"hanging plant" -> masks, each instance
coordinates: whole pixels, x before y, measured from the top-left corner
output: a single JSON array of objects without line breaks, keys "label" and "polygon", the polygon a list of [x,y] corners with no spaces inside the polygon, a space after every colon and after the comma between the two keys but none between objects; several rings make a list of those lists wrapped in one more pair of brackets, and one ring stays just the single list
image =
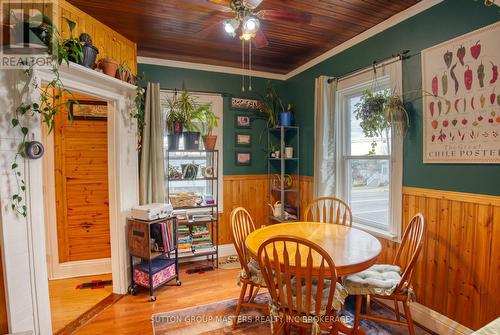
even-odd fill
[{"label": "hanging plant", "polygon": [[363,93],[360,102],[356,104],[354,114],[357,120],[360,120],[360,125],[365,136],[374,139],[371,145],[372,149],[368,154],[374,154],[377,143],[374,138],[382,138],[389,128],[393,129],[395,135],[404,137],[409,126],[409,118],[401,97],[396,93],[391,93],[387,90],[374,93],[368,90]]},{"label": "hanging plant", "polygon": [[390,126],[394,131],[395,135],[403,137],[406,135],[406,132],[409,127],[409,117],[403,102],[402,98],[396,93],[387,96],[384,106],[384,110],[387,121]]},{"label": "hanging plant", "polygon": [[[81,46],[80,44],[75,43],[76,38],[72,37],[72,32],[76,24],[72,20],[66,19],[71,35],[69,39],[62,40],[60,34],[47,17],[34,17],[30,19],[30,23],[37,21],[41,22],[40,25],[35,27],[31,26],[32,31],[42,30],[46,35],[43,40],[48,47],[49,52],[52,50],[57,50],[57,54],[51,54],[52,58],[52,66],[51,71],[54,78],[43,87],[39,87],[33,75],[33,69],[34,63],[30,65],[26,64],[27,68],[24,72],[28,82],[35,82],[33,89],[41,91],[38,101],[29,103],[23,102],[15,109],[11,120],[11,124],[14,129],[19,129],[22,136],[18,151],[14,157],[11,167],[15,175],[17,189],[11,197],[11,208],[17,213],[25,217],[27,216],[27,206],[25,198],[26,184],[20,169],[19,159],[27,159],[26,151],[29,145],[30,124],[39,117],[47,126],[49,135],[52,131],[55,124],[55,116],[62,107],[69,109],[71,100],[78,105],[78,102],[70,91],[65,88],[60,78],[59,67],[64,60],[69,65],[69,61],[78,61],[82,59]],[[70,95],[71,99],[61,100],[64,94]]]},{"label": "hanging plant", "polygon": [[[142,141],[142,136],[145,125],[145,90],[143,87],[137,86],[135,99],[134,100],[134,104],[133,108],[131,108],[130,112],[130,116],[132,119],[136,119],[137,125],[137,149],[140,150]],[[140,80],[143,78],[139,79]]]},{"label": "hanging plant", "polygon": [[387,91],[373,93],[368,90],[363,93],[360,102],[356,104],[354,114],[357,120],[360,120],[360,126],[365,136],[374,139],[371,143],[372,149],[368,154],[374,154],[377,143],[374,138],[381,138],[385,131],[389,126],[384,110],[384,106],[387,96]]}]

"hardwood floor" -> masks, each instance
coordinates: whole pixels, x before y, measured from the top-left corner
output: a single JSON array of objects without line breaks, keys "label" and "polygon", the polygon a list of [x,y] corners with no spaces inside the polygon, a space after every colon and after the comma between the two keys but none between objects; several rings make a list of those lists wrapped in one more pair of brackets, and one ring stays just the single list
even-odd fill
[{"label": "hardwood floor", "polygon": [[111,274],[104,274],[95,276],[68,278],[70,279],[49,280],[49,286],[52,321],[52,328],[54,333],[62,329],[71,322],[79,317],[87,311],[112,294],[112,286],[106,286],[100,289],[74,289],[77,285],[85,282],[89,282],[96,279],[107,280],[111,280]]},{"label": "hardwood floor", "polygon": [[95,317],[92,321],[75,333],[79,335],[112,334],[124,335],[129,334],[152,334],[151,317],[154,313],[170,311],[238,297],[241,288],[236,283],[237,273],[241,270],[237,269],[228,270],[218,269],[200,274],[186,274],[186,269],[193,265],[187,264],[180,267],[180,277],[183,286],[166,286],[156,291],[157,301],[150,303],[148,291],[140,288],[136,296],[127,295]]}]

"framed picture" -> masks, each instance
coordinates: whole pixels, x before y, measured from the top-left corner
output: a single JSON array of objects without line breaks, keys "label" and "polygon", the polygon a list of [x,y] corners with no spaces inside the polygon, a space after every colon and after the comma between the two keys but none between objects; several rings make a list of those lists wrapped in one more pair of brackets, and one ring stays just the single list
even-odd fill
[{"label": "framed picture", "polygon": [[499,94],[497,77],[500,60],[500,45],[497,40],[500,35],[500,22],[491,25],[421,51],[422,63],[422,76],[423,92],[430,92],[423,95],[423,163],[484,164],[500,164],[500,119],[499,114],[500,98],[496,98],[495,93]]},{"label": "framed picture", "polygon": [[250,166],[251,164],[251,152],[236,152],[235,155],[235,164],[238,166]]},{"label": "framed picture", "polygon": [[251,117],[247,115],[243,115],[239,114],[240,115],[236,115],[236,120],[235,118],[236,125],[235,123],[236,128],[251,128]]},{"label": "framed picture", "polygon": [[106,102],[98,101],[80,101],[77,103],[72,101],[70,104],[70,112],[73,119],[78,120],[101,120],[105,121],[107,118],[107,114],[108,110]]},{"label": "framed picture", "polygon": [[237,146],[251,146],[251,134],[246,134],[236,133],[235,137],[235,141]]}]

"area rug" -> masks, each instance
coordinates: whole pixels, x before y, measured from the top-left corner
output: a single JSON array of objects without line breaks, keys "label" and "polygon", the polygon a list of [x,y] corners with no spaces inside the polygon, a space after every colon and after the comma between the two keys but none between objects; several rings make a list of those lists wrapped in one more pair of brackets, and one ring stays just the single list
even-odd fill
[{"label": "area rug", "polygon": [[237,255],[229,255],[231,256],[227,256],[218,258],[218,267],[221,269],[238,269],[241,267],[239,261],[239,259]]},{"label": "area rug", "polygon": [[[152,316],[153,331],[155,335],[173,334],[184,335],[193,335],[202,334],[206,335],[225,334],[246,334],[250,335],[267,334],[271,334],[270,325],[267,319],[259,310],[250,308],[243,308],[240,317],[240,321],[236,330],[232,329],[233,314],[237,303],[237,299],[223,301],[165,313],[157,313]],[[407,328],[384,324],[362,319],[360,324],[366,331],[367,335],[404,335],[408,334]],[[377,302],[373,301],[371,313],[385,317],[394,318],[394,313]],[[346,314],[342,320],[347,324],[352,326],[354,315],[353,311],[355,306],[354,299],[348,299],[346,303]],[[256,299],[257,303],[267,304],[268,300],[268,293],[260,293]],[[415,325],[415,331],[416,335],[426,335],[431,334]]]}]

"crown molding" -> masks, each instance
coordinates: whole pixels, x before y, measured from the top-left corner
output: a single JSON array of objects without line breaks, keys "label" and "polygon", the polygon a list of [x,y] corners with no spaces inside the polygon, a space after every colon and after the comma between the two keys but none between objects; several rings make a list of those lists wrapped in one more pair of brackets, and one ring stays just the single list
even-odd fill
[{"label": "crown molding", "polygon": [[259,71],[253,71],[243,70],[238,68],[212,65],[171,60],[139,56],[137,59],[138,63],[173,67],[205,71],[242,75],[243,74],[247,76],[251,74],[253,77],[257,77],[284,81],[289,79],[332,57],[346,50],[351,47],[368,39],[379,33],[396,25],[442,2],[444,0],[423,0],[403,11],[396,14],[382,22],[341,44],[335,47],[284,75],[275,73]]},{"label": "crown molding", "polygon": [[164,59],[148,57],[138,56],[136,61],[140,64],[145,64],[165,66],[171,67],[188,69],[222,73],[241,75],[264,78],[268,79],[281,80],[281,81],[286,80],[285,75],[268,72],[243,70],[239,68],[220,66],[198,63],[187,62]]}]

